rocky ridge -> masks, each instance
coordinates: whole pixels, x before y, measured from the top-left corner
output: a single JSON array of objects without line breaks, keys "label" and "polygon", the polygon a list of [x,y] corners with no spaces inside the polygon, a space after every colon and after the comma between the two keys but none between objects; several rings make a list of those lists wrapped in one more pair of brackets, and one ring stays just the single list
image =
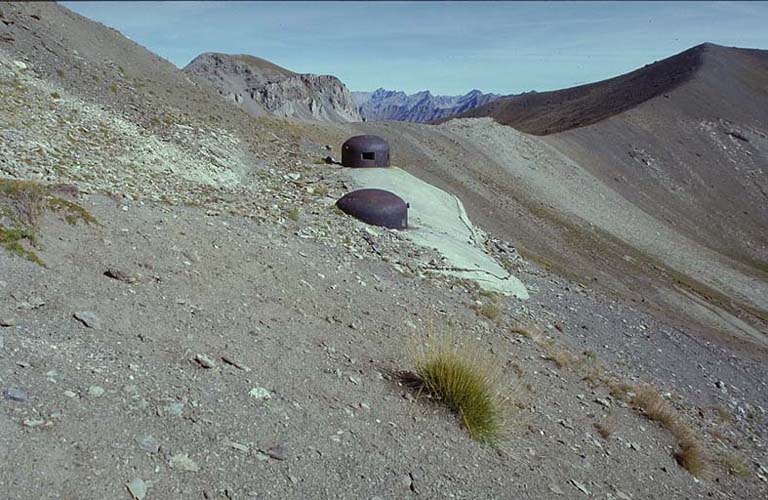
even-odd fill
[{"label": "rocky ridge", "polygon": [[210,84],[222,95],[255,116],[267,114],[281,117],[308,120],[340,122],[360,121],[361,117],[346,86],[335,76],[328,75],[298,74],[253,56],[204,53],[197,57],[183,69],[186,73]]}]

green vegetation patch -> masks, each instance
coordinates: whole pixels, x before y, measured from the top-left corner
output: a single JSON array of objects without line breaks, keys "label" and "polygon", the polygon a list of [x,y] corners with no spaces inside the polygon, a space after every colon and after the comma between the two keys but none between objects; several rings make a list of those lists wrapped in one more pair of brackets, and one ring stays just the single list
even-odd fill
[{"label": "green vegetation patch", "polygon": [[417,355],[415,365],[415,378],[420,389],[426,392],[458,415],[462,424],[474,440],[495,447],[501,444],[506,434],[506,424],[510,399],[501,388],[501,370],[494,358],[477,347],[460,347],[456,343],[445,340],[428,342]]},{"label": "green vegetation patch", "polygon": [[98,224],[97,220],[85,209],[76,203],[56,195],[57,193],[67,191],[75,196],[77,191],[70,187],[58,186],[32,181],[12,179],[0,179],[0,246],[12,253],[44,267],[46,265],[34,250],[41,248],[37,237],[38,223],[43,214],[50,212],[60,215],[68,224],[75,225],[79,222],[86,224]]},{"label": "green vegetation patch", "polygon": [[45,263],[40,258],[34,251],[26,247],[23,243],[26,241],[28,245],[34,248],[38,247],[36,236],[30,231],[22,229],[10,229],[0,224],[0,245],[11,253],[27,259],[41,266],[45,267]]}]

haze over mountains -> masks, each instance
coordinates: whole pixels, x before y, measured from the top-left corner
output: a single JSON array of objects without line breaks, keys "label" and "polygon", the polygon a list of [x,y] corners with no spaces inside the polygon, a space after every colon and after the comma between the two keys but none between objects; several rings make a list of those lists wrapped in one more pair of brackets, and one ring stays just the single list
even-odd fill
[{"label": "haze over mountains", "polygon": [[459,114],[491,102],[502,96],[490,93],[484,93],[476,89],[460,96],[434,96],[427,90],[408,95],[401,91],[393,91],[380,88],[373,92],[352,92],[353,97],[360,109],[361,116],[370,121],[379,121],[388,120],[427,123],[454,115]]},{"label": "haze over mountains", "polygon": [[[357,107],[343,85],[332,77],[303,76],[254,57],[207,54],[184,72],[121,34],[51,2],[0,3],[0,495],[20,500],[47,498],[533,498],[766,498],[768,494],[768,297],[767,235],[768,107],[766,52],[704,45],[616,79],[557,92],[497,99],[464,116],[434,124],[355,120]],[[352,135],[379,134],[390,143],[393,165],[442,190],[458,207],[469,238],[530,290],[527,301],[488,292],[477,282],[446,277],[445,256],[396,232],[366,225],[335,210],[335,202],[352,189],[348,169],[322,161]],[[514,403],[508,443],[500,450],[472,442],[457,416],[392,376],[412,369],[407,346],[444,333],[495,356]],[[681,424],[706,457],[707,473],[696,479],[682,466],[684,449],[662,419]],[[666,412],[653,418],[638,401],[649,390]],[[98,222],[87,224],[62,217],[74,205]],[[51,214],[33,210],[40,201],[57,204]],[[422,220],[410,220],[412,235],[423,231]],[[20,220],[29,225],[22,232],[5,229]],[[429,201],[414,195],[410,206],[421,208]],[[45,265],[23,258],[34,251]]]}]

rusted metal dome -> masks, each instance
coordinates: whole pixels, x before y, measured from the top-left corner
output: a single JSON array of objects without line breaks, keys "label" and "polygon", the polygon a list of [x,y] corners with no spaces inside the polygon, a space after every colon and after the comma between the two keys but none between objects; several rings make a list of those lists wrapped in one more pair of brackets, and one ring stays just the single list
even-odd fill
[{"label": "rusted metal dome", "polygon": [[359,135],[348,139],[342,146],[342,164],[347,167],[357,168],[372,167],[390,167],[390,147],[386,140],[378,136],[372,135]]},{"label": "rusted metal dome", "polygon": [[398,196],[391,192],[379,189],[362,189],[347,193],[335,203],[342,211],[368,224],[396,229],[404,229],[408,228],[407,217],[408,204]]}]

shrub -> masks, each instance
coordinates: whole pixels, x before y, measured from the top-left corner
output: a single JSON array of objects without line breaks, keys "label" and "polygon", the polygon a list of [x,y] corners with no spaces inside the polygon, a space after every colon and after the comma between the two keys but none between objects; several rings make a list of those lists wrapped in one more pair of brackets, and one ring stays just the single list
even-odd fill
[{"label": "shrub", "polygon": [[501,369],[495,359],[478,347],[460,347],[457,343],[445,338],[441,340],[430,340],[424,343],[416,355],[415,366],[415,379],[420,389],[426,392],[457,414],[471,437],[481,443],[496,447],[502,442],[505,432],[506,418],[509,408],[509,397],[501,389]]}]

